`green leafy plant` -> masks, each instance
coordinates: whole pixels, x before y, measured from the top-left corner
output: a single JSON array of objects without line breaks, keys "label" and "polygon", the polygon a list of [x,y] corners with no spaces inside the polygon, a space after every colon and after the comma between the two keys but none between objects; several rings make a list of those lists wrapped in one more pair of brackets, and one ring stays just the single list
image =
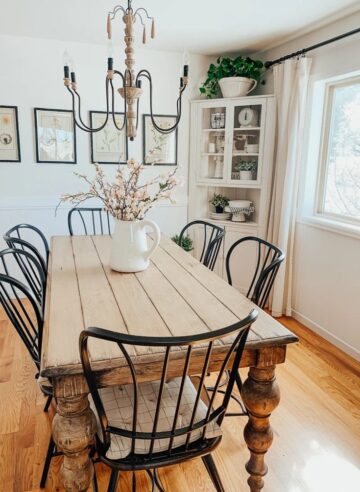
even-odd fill
[{"label": "green leafy plant", "polygon": [[219,57],[217,60],[217,64],[210,64],[207,74],[207,78],[200,88],[200,93],[210,98],[217,96],[219,92],[219,86],[218,81],[223,78],[230,77],[247,77],[259,81],[263,73],[263,62],[259,60],[254,60],[248,57],[239,56],[233,59],[228,57]]},{"label": "green leafy plant", "polygon": [[188,252],[192,251],[194,248],[192,239],[188,236],[183,236],[182,238],[181,245],[179,242],[179,235],[176,235],[171,238],[176,244],[177,244],[183,248],[181,249],[183,249]]},{"label": "green leafy plant", "polygon": [[250,171],[255,172],[257,168],[257,161],[255,160],[248,161],[244,160],[242,160],[236,164],[236,171]]},{"label": "green leafy plant", "polygon": [[218,212],[223,212],[224,208],[229,205],[229,200],[226,196],[219,194],[214,193],[214,194],[213,198],[208,202],[215,207],[217,213]]}]

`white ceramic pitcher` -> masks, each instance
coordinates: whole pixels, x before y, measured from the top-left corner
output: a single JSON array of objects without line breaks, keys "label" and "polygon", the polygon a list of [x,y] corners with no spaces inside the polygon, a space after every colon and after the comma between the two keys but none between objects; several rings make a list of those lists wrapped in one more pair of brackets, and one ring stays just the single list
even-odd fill
[{"label": "white ceramic pitcher", "polygon": [[[121,272],[138,272],[146,269],[149,265],[149,259],[159,244],[161,237],[160,230],[156,223],[150,220],[145,219],[140,221],[129,221],[115,220],[115,229],[112,238],[112,245],[110,263],[111,269]],[[153,242],[149,249],[146,234],[146,227],[151,228],[154,233]]]}]

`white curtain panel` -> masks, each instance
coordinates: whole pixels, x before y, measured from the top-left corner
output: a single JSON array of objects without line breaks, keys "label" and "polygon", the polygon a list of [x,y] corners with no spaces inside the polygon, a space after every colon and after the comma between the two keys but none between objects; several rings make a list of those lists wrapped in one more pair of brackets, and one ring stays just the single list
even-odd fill
[{"label": "white curtain panel", "polygon": [[303,57],[299,59],[290,59],[274,67],[274,90],[277,103],[277,121],[275,162],[267,237],[269,241],[278,246],[286,253],[286,258],[278,272],[269,306],[273,316],[291,315],[292,299],[292,281],[295,227],[301,158],[301,153],[303,149],[303,140],[305,113],[308,85],[311,63],[311,59]]}]

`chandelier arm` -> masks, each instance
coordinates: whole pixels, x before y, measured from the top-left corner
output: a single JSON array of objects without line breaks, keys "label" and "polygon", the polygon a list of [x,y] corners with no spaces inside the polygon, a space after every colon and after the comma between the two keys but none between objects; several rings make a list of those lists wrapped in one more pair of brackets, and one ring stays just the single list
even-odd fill
[{"label": "chandelier arm", "polygon": [[141,11],[145,12],[145,16],[146,15],[148,19],[152,20],[155,18],[150,16],[149,16],[148,12],[145,8],[141,7],[137,9],[134,14],[135,15],[139,13],[139,11]]},{"label": "chandelier arm", "polygon": [[[112,93],[112,107],[111,111],[114,127],[120,132],[124,130],[126,119],[126,90],[125,93],[125,100],[124,104],[125,104],[124,116],[124,120],[123,125],[119,127],[117,124],[115,116],[115,107],[114,88],[112,80],[110,80],[110,82]],[[120,75],[124,82],[124,78],[120,71],[119,72],[115,71],[114,73],[116,73]]]},{"label": "chandelier arm", "polygon": [[139,12],[137,10],[134,15],[135,16],[137,15],[140,20],[141,23],[144,28],[145,26],[145,24],[141,15],[142,14],[137,13]]},{"label": "chandelier arm", "polygon": [[161,128],[156,122],[154,116],[153,110],[152,95],[152,82],[151,75],[145,68],[138,73],[136,80],[138,81],[139,78],[144,77],[148,79],[150,86],[150,115],[153,125],[158,132],[164,134],[169,134],[173,132],[178,126],[181,118],[181,103],[182,95],[186,87],[181,88],[179,96],[176,103],[177,107],[177,112],[176,119],[174,125],[169,128],[165,129]]},{"label": "chandelier arm", "polygon": [[116,15],[120,10],[122,11],[124,15],[126,14],[125,10],[122,6],[118,5],[112,10],[114,11],[108,12],[109,17],[110,16],[111,16],[111,20],[115,20],[114,19]]},{"label": "chandelier arm", "polygon": [[84,127],[77,121],[76,116],[75,106],[76,104],[75,99],[75,95],[71,89],[67,86],[67,90],[70,92],[72,99],[72,106],[73,118],[76,126],[82,130],[83,131],[90,133],[93,133],[86,127]]},{"label": "chandelier arm", "polygon": [[109,118],[109,90],[108,88],[109,84],[109,80],[110,79],[106,78],[106,118],[103,124],[101,125],[97,128],[93,128],[85,124],[81,116],[81,99],[80,95],[75,88],[73,91],[77,97],[78,101],[78,114],[79,120],[82,126],[89,132],[95,133],[101,131],[107,125]]}]

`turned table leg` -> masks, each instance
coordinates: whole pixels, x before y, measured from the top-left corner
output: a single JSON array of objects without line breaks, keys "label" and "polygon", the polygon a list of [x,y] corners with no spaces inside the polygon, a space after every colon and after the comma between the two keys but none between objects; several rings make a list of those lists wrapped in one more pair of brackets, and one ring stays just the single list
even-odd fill
[{"label": "turned table leg", "polygon": [[88,390],[85,382],[82,377],[77,376],[69,377],[60,378],[54,382],[57,405],[57,412],[53,420],[52,428],[53,438],[59,450],[64,453],[63,463],[61,471],[62,483],[67,492],[83,492],[87,491],[91,483],[93,476],[93,465],[89,457],[89,447],[92,445],[96,429],[96,422],[95,417],[89,405],[88,394]]},{"label": "turned table leg", "polygon": [[272,412],[277,406],[280,400],[280,394],[278,386],[275,380],[275,365],[265,367],[251,367],[249,371],[248,378],[244,383],[241,392],[243,401],[249,413],[249,419],[244,430],[244,437],[250,453],[250,459],[246,465],[246,469],[250,475],[248,482],[251,492],[260,492],[264,486],[264,482],[263,478],[266,474],[268,470],[265,461],[265,454],[271,446],[273,438],[273,433],[271,428],[269,419]]}]

